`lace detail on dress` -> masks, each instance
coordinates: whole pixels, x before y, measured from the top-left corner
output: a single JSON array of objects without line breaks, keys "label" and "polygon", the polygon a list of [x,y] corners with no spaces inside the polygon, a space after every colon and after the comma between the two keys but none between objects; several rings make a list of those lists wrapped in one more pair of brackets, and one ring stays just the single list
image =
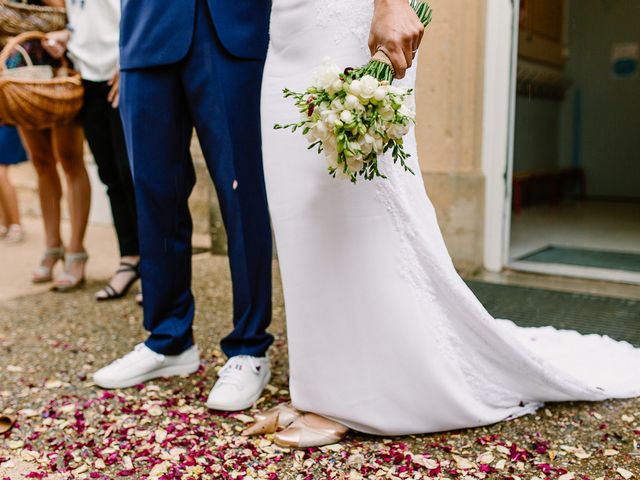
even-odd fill
[{"label": "lace detail on dress", "polygon": [[[316,19],[317,25],[328,32],[332,32],[330,41],[337,45],[343,43],[351,35],[356,37],[364,55],[370,54],[368,47],[368,38],[373,14],[374,0],[323,0],[316,2]],[[335,28],[336,23],[341,25],[345,28]]]},{"label": "lace detail on dress", "polygon": [[[456,366],[478,401],[489,405],[510,408],[522,407],[513,416],[530,413],[542,405],[538,402],[532,402],[520,397],[520,393],[505,388],[497,382],[487,381],[492,373],[478,370],[478,366],[487,364],[473,348],[466,348],[464,339],[459,336],[446,319],[459,317],[461,312],[445,310],[428,312],[434,306],[460,306],[460,310],[472,315],[478,329],[488,322],[496,322],[477,301],[473,295],[464,295],[466,286],[453,267],[442,263],[438,254],[439,238],[428,238],[419,230],[425,219],[419,217],[420,211],[413,206],[423,203],[422,192],[415,187],[416,179],[393,163],[389,157],[383,159],[384,172],[388,179],[377,181],[377,197],[391,217],[396,231],[401,238],[399,242],[404,274],[421,304],[425,306],[425,321],[431,322],[438,334],[436,341],[446,362]],[[584,393],[588,389],[575,379],[559,375],[549,362],[530,351],[529,355],[515,355],[510,358],[521,363],[515,367],[524,372],[531,371],[531,365],[536,365],[542,379],[553,381],[567,388],[573,387],[576,392]],[[405,139],[405,144],[412,153],[409,163],[416,175],[420,175],[420,167],[417,159],[415,138],[413,130]],[[415,67],[397,84],[413,87],[415,83]],[[441,289],[431,280],[438,279]],[[430,214],[436,216],[429,202]],[[589,390],[592,396],[595,391]],[[444,300],[443,296],[451,297]]]}]

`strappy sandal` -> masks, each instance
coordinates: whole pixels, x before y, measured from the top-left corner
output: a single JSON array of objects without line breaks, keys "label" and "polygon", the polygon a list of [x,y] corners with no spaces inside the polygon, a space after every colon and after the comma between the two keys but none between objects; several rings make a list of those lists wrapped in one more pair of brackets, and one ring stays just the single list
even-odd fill
[{"label": "strappy sandal", "polygon": [[[32,283],[36,284],[52,282],[53,278],[53,270],[58,261],[64,260],[65,256],[65,252],[64,247],[47,248],[41,261],[40,266],[35,269],[32,274]],[[48,259],[53,261],[50,267],[46,266],[45,263]]]},{"label": "strappy sandal", "polygon": [[[123,273],[134,273],[134,275],[119,293],[110,283],[96,293],[96,300],[100,302],[114,300],[122,298],[127,295],[130,289],[136,281],[140,279],[140,274],[139,263],[133,264],[126,262],[120,262],[120,268],[116,271],[114,276]],[[105,293],[107,296],[97,296],[101,293]]]},{"label": "strappy sandal", "polygon": [[85,252],[80,252],[78,253],[67,253],[65,257],[65,272],[58,278],[52,290],[62,293],[67,293],[76,290],[85,284],[85,280],[84,274],[80,279],[70,273],[71,267],[74,263],[78,262],[86,264],[89,258],[88,254]]},{"label": "strappy sandal", "polygon": [[21,225],[17,224],[12,224],[14,225],[9,226],[8,230],[4,238],[4,243],[13,245],[18,244],[24,242],[25,238],[25,234],[23,229]]}]

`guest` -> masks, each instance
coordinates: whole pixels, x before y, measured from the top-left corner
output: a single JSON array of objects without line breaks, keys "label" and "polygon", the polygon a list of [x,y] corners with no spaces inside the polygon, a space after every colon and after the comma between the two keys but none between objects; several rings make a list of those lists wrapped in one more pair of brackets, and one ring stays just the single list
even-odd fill
[{"label": "guest", "polygon": [[23,148],[18,134],[15,128],[8,126],[1,126],[0,132],[0,236],[5,244],[15,244],[24,241],[24,234],[20,220],[20,216],[16,191],[9,178],[9,166],[26,161],[26,154]]},{"label": "guest", "polygon": [[42,45],[54,58],[60,58],[67,52],[82,77],[85,91],[84,102],[81,118],[89,145],[97,165],[100,178],[106,187],[109,198],[120,250],[120,265],[109,284],[96,293],[96,300],[103,301],[120,298],[126,295],[130,288],[139,278],[139,249],[134,189],[118,107],[119,95],[118,43],[119,39],[120,0],[66,0],[66,7],[69,24],[69,29],[48,34]]},{"label": "guest", "polygon": [[[74,290],[82,286],[85,280],[85,267],[88,257],[84,247],[84,240],[88,219],[91,195],[90,182],[84,165],[83,152],[84,138],[80,121],[73,121],[67,124],[44,129],[18,128],[25,147],[37,173],[39,195],[45,231],[46,247],[45,253],[38,268],[33,272],[32,279],[33,283],[43,283],[52,281],[54,267],[59,261],[64,260],[64,273],[55,279],[53,290],[64,292]],[[67,186],[67,196],[71,229],[70,239],[66,250],[63,244],[60,232],[62,190],[60,177],[58,171],[58,163],[62,166]],[[31,43],[25,45],[35,63],[53,63],[39,43]],[[52,6],[64,6],[63,0],[44,0],[28,2]]]}]

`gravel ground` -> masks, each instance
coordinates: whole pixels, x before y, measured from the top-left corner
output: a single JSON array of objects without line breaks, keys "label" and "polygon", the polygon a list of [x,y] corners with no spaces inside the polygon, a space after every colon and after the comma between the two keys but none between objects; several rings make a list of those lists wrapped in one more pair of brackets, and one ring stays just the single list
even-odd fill
[{"label": "gravel ground", "polygon": [[[295,452],[276,447],[269,438],[245,438],[238,435],[255,410],[236,415],[216,415],[202,406],[224,359],[217,345],[230,326],[230,283],[225,259],[204,254],[195,257],[194,272],[198,310],[195,335],[203,352],[203,367],[192,377],[157,381],[127,391],[103,392],[90,383],[90,372],[127,351],[145,336],[141,324],[141,313],[131,296],[122,301],[98,305],[90,295],[99,284],[91,284],[86,291],[63,295],[49,293],[15,299],[0,306],[0,412],[19,418],[12,431],[0,437],[0,479],[40,478],[55,479],[77,478],[194,479],[224,478],[239,479],[417,479],[421,478],[478,479],[640,479],[640,399],[592,404],[553,404],[533,415],[489,427],[441,434],[385,439],[352,434],[343,444]],[[273,332],[277,339],[271,354],[274,371],[272,383],[256,408],[263,409],[287,399],[287,354],[281,291],[276,280]]]}]

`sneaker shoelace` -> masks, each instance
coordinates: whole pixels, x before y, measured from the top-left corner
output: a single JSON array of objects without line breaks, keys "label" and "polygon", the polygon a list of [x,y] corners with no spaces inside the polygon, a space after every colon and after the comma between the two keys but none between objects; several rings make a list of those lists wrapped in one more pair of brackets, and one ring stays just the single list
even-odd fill
[{"label": "sneaker shoelace", "polygon": [[218,384],[222,385],[223,384],[236,386],[240,386],[242,382],[242,379],[247,372],[251,372],[255,374],[259,374],[262,367],[260,362],[256,358],[248,356],[236,356],[222,368],[218,374],[219,378]]}]

